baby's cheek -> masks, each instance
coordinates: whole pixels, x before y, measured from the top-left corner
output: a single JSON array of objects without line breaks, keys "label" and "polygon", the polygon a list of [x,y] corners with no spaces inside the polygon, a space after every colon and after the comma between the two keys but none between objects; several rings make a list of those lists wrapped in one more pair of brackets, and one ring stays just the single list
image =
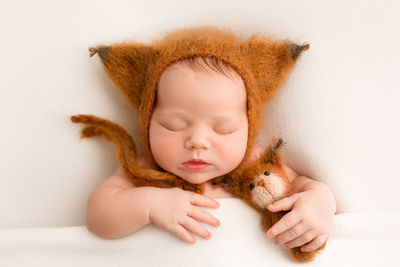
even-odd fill
[{"label": "baby's cheek", "polygon": [[178,155],[178,148],[181,147],[175,137],[169,136],[164,136],[160,134],[161,135],[155,136],[150,136],[150,146],[152,155],[157,164],[161,166],[162,167],[167,169],[168,166],[168,162],[170,165]]},{"label": "baby's cheek", "polygon": [[225,137],[224,139],[220,140],[220,144],[218,147],[219,152],[220,156],[225,162],[225,164],[230,166],[234,166],[236,167],[242,160],[245,154],[247,145],[247,138],[246,138],[242,136],[233,136],[231,137]]}]

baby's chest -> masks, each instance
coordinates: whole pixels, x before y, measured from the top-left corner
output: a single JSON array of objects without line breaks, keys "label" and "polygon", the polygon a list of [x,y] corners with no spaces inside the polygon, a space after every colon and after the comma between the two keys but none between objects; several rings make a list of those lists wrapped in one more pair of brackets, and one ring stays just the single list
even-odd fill
[{"label": "baby's chest", "polygon": [[210,182],[209,184],[208,182],[204,184],[204,190],[203,195],[210,198],[232,198],[235,196],[220,186],[213,186]]}]

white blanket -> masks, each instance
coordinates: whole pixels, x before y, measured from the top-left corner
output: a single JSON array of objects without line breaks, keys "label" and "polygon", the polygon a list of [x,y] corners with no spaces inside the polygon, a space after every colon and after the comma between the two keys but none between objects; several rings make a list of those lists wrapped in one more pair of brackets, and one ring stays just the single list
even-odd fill
[{"label": "white blanket", "polygon": [[[217,200],[222,204],[218,210],[207,209],[221,221],[221,226],[217,228],[205,225],[213,235],[209,241],[197,236],[194,246],[182,241],[166,231],[151,225],[146,226],[134,234],[121,239],[111,240],[104,240],[95,236],[87,230],[85,226],[53,228],[28,228],[0,229],[0,266],[108,266],[177,266],[209,266],[300,266],[292,261],[286,249],[275,246],[271,240],[266,237],[259,224],[260,219],[258,214],[238,199],[225,199]],[[336,215],[333,231],[325,249],[314,261],[306,266],[400,266],[400,259],[397,254],[400,240],[400,213],[351,213]]]}]

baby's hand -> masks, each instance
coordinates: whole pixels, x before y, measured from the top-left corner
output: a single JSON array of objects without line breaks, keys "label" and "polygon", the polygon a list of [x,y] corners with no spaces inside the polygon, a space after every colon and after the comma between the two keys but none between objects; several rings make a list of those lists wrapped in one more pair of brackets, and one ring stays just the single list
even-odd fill
[{"label": "baby's hand", "polygon": [[183,190],[179,188],[157,188],[157,193],[154,198],[150,207],[150,221],[154,224],[167,230],[187,242],[192,244],[195,243],[195,239],[188,231],[192,232],[206,239],[211,238],[211,233],[206,230],[198,221],[200,221],[218,227],[220,224],[219,220],[200,207],[218,208],[221,205],[215,200],[193,192]]},{"label": "baby's hand", "polygon": [[268,206],[268,209],[273,212],[284,210],[292,210],[267,231],[267,236],[271,238],[275,237],[274,244],[285,244],[286,248],[301,247],[302,252],[308,252],[313,251],[321,247],[327,239],[330,233],[336,210],[336,203],[332,193],[328,187],[321,183],[311,180],[312,186],[299,193],[294,194],[290,197],[284,198]]}]

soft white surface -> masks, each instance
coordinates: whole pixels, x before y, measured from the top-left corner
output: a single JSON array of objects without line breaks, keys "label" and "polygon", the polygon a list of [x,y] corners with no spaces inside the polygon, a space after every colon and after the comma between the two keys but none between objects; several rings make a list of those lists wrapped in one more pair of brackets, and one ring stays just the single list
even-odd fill
[{"label": "soft white surface", "polygon": [[[259,224],[259,214],[237,199],[220,199],[221,207],[217,210],[208,210],[222,221],[219,228],[207,227],[212,233],[211,239],[205,240],[199,237],[194,245],[190,245],[163,230],[150,225],[143,228],[133,235],[118,240],[105,240],[97,238],[84,227],[40,228],[32,228],[6,229],[0,230],[0,266],[97,266],[144,266],[148,267],[171,266],[178,267],[182,266],[217,267],[230,266],[234,267],[251,266],[301,266],[292,262],[285,249],[275,246],[272,241],[266,237]],[[400,266],[400,260],[398,254],[398,243],[400,239],[400,213],[353,213],[336,215],[334,229],[326,248],[314,261],[306,266]]]}]

